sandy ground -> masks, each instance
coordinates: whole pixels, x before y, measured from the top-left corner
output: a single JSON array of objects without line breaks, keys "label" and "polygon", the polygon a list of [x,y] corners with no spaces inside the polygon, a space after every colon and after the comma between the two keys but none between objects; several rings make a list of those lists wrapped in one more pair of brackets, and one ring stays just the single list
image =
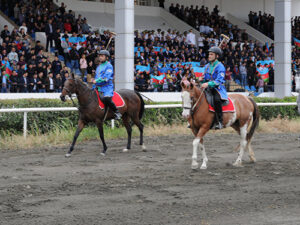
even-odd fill
[{"label": "sandy ground", "polygon": [[257,164],[250,164],[246,154],[243,168],[235,168],[230,165],[237,157],[237,153],[232,151],[238,142],[238,136],[231,134],[209,134],[205,141],[209,161],[207,170],[191,171],[192,144],[193,136],[146,137],[147,152],[143,152],[137,144],[138,140],[134,138],[133,149],[126,153],[121,152],[127,140],[108,141],[108,153],[105,158],[99,155],[100,145],[98,140],[78,145],[70,159],[63,156],[68,148],[46,148],[16,151],[0,150],[0,225],[20,224],[41,225],[47,224],[76,225],[104,224],[153,225],[159,224],[164,225],[169,224],[192,225],[223,224],[234,225],[243,224],[248,225],[255,224],[259,225],[272,224],[284,225],[289,224],[300,224],[300,144],[296,134],[256,134],[253,145],[257,160]]}]

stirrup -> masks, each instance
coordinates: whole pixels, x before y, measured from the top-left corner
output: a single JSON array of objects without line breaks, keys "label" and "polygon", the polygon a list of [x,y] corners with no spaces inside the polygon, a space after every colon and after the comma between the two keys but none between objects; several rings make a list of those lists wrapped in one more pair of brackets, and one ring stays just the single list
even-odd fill
[{"label": "stirrup", "polygon": [[116,120],[120,120],[122,118],[122,114],[120,112],[116,112],[115,114],[115,118]]},{"label": "stirrup", "polygon": [[215,127],[216,130],[223,129],[223,124],[220,122],[219,121]]}]

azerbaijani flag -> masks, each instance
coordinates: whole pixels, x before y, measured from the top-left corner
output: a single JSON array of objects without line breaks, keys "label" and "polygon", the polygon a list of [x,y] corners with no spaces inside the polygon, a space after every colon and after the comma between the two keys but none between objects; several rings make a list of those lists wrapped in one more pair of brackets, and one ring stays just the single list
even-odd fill
[{"label": "azerbaijani flag", "polygon": [[[83,46],[86,46],[87,43],[86,36],[80,37],[71,37],[73,36],[69,37],[69,43],[67,43],[71,46],[74,44],[79,45],[77,44],[82,43]],[[61,38],[61,41],[65,41],[65,38]]]},{"label": "azerbaijani flag", "polygon": [[136,71],[139,70],[141,72],[147,71],[145,72],[150,73],[150,65],[146,66],[138,65],[136,67]]},{"label": "azerbaijani flag", "polygon": [[298,46],[296,47],[300,48],[300,40],[299,40],[295,38],[293,38],[295,46]]},{"label": "azerbaijani flag", "polygon": [[269,80],[269,69],[266,67],[259,67],[261,68],[257,68],[257,72],[259,73],[259,77],[260,75],[264,81],[264,82],[268,82]]},{"label": "azerbaijani flag", "polygon": [[266,53],[269,53],[270,49],[269,51],[269,45],[267,41],[266,44]]},{"label": "azerbaijani flag", "polygon": [[[163,47],[153,47],[155,53],[157,54],[161,51],[159,50]],[[167,50],[163,48],[163,52],[165,52]]]},{"label": "azerbaijani flag", "polygon": [[193,71],[194,71],[196,77],[198,78],[203,76],[204,74],[204,67],[193,67]]},{"label": "azerbaijani flag", "polygon": [[161,75],[162,75],[168,72],[169,69],[170,71],[170,68],[166,67],[161,67],[163,68],[158,68],[158,74]]},{"label": "azerbaijani flag", "polygon": [[1,63],[3,67],[4,66],[6,70],[6,73],[10,75],[12,74],[13,69],[9,62],[8,61],[4,61],[4,59]]},{"label": "azerbaijani flag", "polygon": [[165,78],[166,78],[164,74],[162,75],[156,76],[152,75],[150,76],[152,80],[153,83],[155,84],[159,84],[163,82]]},{"label": "azerbaijani flag", "polygon": [[259,63],[260,64],[263,66],[271,64],[274,66],[275,62],[274,60],[265,60],[263,61],[257,61],[256,63],[256,67]]},{"label": "azerbaijani flag", "polygon": [[13,70],[13,68],[9,65],[7,66],[6,67],[6,73],[9,75],[11,75]]}]

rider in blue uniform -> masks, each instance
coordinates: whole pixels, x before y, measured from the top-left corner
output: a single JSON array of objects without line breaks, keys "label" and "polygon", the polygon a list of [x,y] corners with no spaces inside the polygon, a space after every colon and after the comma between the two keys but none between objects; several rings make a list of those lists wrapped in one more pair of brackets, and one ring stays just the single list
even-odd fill
[{"label": "rider in blue uniform", "polygon": [[119,119],[122,117],[121,113],[120,113],[112,100],[112,99],[114,92],[114,85],[113,81],[114,77],[113,67],[109,61],[108,62],[110,55],[109,51],[105,50],[101,50],[99,54],[100,63],[97,68],[96,71],[95,77],[93,82],[95,87],[97,88],[101,97],[101,99],[105,105],[106,106],[110,108],[115,114],[115,119]]},{"label": "rider in blue uniform", "polygon": [[223,101],[224,101],[228,100],[228,96],[226,90],[224,86],[225,80],[225,69],[224,65],[220,62],[219,63],[218,58],[222,56],[222,50],[218,47],[213,46],[209,50],[209,55],[208,59],[209,63],[205,66],[204,73],[203,83],[202,86],[203,88],[207,88],[207,87],[211,88],[214,98],[214,106],[216,114],[217,123],[215,127],[215,129],[222,129],[223,127],[223,122],[222,105]]}]

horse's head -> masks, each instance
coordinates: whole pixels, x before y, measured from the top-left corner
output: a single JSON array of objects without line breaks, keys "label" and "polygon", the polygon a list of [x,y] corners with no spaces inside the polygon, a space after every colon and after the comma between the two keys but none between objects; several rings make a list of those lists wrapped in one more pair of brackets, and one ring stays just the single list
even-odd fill
[{"label": "horse's head", "polygon": [[193,99],[195,94],[194,93],[194,89],[196,84],[192,81],[189,81],[186,79],[181,82],[182,92],[181,96],[182,98],[182,102],[183,110],[182,114],[183,118],[187,119],[190,115],[190,111],[191,113]]},{"label": "horse's head", "polygon": [[67,96],[71,97],[72,95],[72,94],[76,93],[77,89],[77,82],[78,82],[74,76],[74,74],[72,74],[72,76],[65,81],[63,89],[61,94],[60,97],[63,102],[66,101],[65,96],[69,95]]}]

